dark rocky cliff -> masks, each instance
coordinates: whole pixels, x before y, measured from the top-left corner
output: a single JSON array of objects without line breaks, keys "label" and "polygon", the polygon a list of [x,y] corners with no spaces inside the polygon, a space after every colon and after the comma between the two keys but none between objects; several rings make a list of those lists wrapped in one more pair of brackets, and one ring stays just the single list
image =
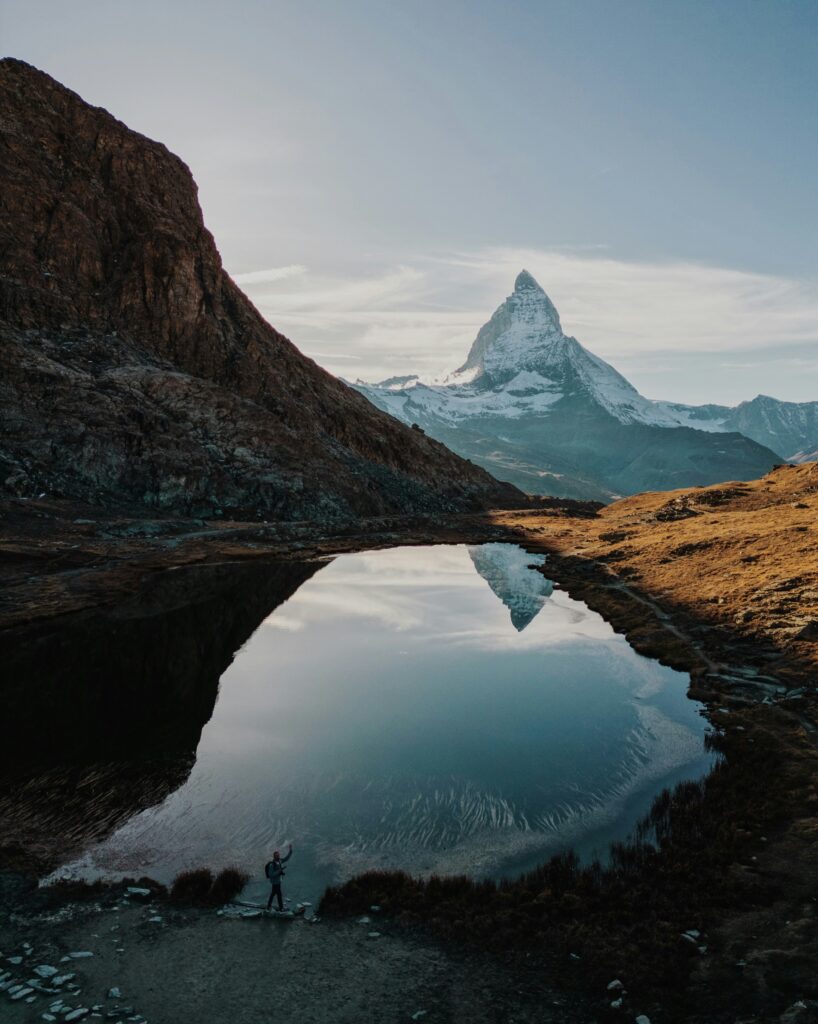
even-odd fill
[{"label": "dark rocky cliff", "polygon": [[339,518],[388,512],[452,511],[522,503],[521,494],[417,431],[404,427],[301,354],[287,339],[270,327],[224,271],[213,238],[204,226],[194,181],[187,166],[163,146],[140,135],[21,60],[0,60],[0,491],[23,496],[37,494],[205,513],[218,509],[281,518]]}]

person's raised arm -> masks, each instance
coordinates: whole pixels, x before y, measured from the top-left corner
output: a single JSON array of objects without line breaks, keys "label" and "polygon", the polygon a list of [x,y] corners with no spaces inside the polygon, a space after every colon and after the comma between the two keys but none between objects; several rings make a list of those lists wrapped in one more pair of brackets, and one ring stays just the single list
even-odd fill
[{"label": "person's raised arm", "polygon": [[282,863],[287,862],[292,855],[293,849],[291,842],[289,845],[288,853],[281,860]]}]

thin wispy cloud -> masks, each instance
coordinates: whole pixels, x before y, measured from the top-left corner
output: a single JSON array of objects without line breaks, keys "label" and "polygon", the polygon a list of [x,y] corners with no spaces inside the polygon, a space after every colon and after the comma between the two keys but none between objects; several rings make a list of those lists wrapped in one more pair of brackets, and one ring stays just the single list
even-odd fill
[{"label": "thin wispy cloud", "polygon": [[[479,328],[512,290],[515,276],[524,266],[539,280],[559,309],[564,330],[627,374],[651,396],[691,401],[737,400],[764,389],[767,369],[774,354],[812,371],[818,346],[818,282],[685,262],[653,263],[613,259],[600,247],[558,250],[497,247],[468,252],[416,256],[397,265],[349,276],[288,268],[244,274],[236,278],[269,321],[332,372],[372,380],[412,372],[431,379],[460,366]],[[692,394],[687,377],[698,373],[716,387],[712,374],[725,374],[722,391],[733,385],[740,394]],[[729,381],[731,369],[742,374],[741,382]],[[687,370],[680,376],[681,359]]]},{"label": "thin wispy cloud", "polygon": [[308,267],[298,264],[250,272],[236,275],[233,279],[242,286],[249,286],[275,282],[306,273]]}]

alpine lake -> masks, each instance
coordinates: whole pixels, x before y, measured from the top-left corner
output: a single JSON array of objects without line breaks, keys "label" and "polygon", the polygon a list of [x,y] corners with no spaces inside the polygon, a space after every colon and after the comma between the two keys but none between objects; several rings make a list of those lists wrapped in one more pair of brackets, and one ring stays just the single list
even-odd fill
[{"label": "alpine lake", "polygon": [[[610,841],[627,839],[658,793],[684,780],[700,779],[712,767],[701,706],[687,697],[688,677],[638,654],[597,614],[553,585],[540,570],[543,560],[510,543],[395,548],[337,556],[314,564],[281,591],[258,604],[242,580],[229,594],[221,594],[218,615],[200,610],[181,621],[153,612],[151,630],[129,642],[131,625],[121,625],[121,658],[154,657],[134,673],[152,679],[157,693],[172,690],[172,679],[190,672],[201,690],[201,667],[196,658],[210,662],[213,696],[203,704],[187,684],[170,709],[158,703],[134,726],[130,743],[68,769],[63,784],[88,795],[84,812],[97,823],[79,837],[62,821],[62,834],[71,835],[58,867],[43,880],[150,876],[166,883],[185,868],[237,866],[252,875],[243,897],[251,901],[267,897],[263,866],[274,850],[294,845],[284,895],[294,901],[317,901],[326,886],[373,867],[413,872],[513,878],[551,856],[571,847],[584,859],[603,857]],[[133,783],[133,765],[140,762],[140,736],[159,730],[162,741],[152,740],[150,765],[175,765],[162,787]],[[60,754],[52,764],[32,769],[12,800],[26,801],[61,777]],[[104,790],[119,758],[128,762],[131,782],[116,782],[129,796],[114,814],[117,796]],[[116,702],[118,646],[108,630],[107,699]],[[62,649],[54,671],[71,665],[72,686],[83,686],[89,671]],[[245,615],[244,630],[224,627],[225,615]],[[180,648],[191,649],[181,669],[169,663]],[[58,809],[44,826],[61,835]],[[227,646],[220,658],[211,645]]]}]

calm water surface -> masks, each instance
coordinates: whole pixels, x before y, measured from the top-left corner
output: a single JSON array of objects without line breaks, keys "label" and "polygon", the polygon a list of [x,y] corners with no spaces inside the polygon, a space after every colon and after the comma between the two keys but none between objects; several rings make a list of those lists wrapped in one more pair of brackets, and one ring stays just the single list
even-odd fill
[{"label": "calm water surface", "polygon": [[[144,873],[167,881],[185,866],[238,864],[258,877],[272,849],[292,841],[296,849],[285,883],[288,896],[315,900],[325,886],[369,867],[510,876],[571,845],[586,855],[627,834],[663,786],[704,775],[712,761],[702,745],[706,726],[698,705],[685,697],[689,678],[635,653],[599,616],[555,587],[530,566],[543,560],[509,544],[478,546],[416,547],[343,555],[326,565],[262,623],[223,675],[213,719],[205,726],[190,779],[157,807],[146,810],[59,873],[89,877]],[[260,876],[247,889],[251,899],[266,890]]]}]

